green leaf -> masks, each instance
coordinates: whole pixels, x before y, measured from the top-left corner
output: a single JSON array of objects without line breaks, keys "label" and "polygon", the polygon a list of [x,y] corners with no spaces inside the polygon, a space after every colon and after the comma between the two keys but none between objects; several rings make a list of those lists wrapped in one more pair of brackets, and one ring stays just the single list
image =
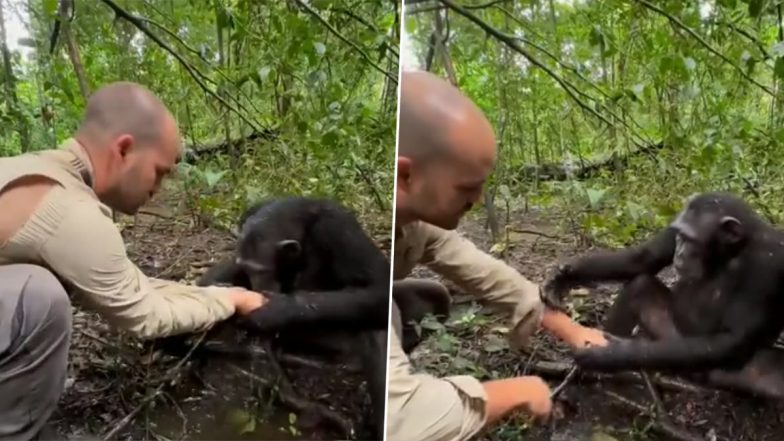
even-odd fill
[{"label": "green leaf", "polygon": [[332,0],[317,0],[313,1],[313,7],[320,10],[324,10],[329,8],[332,4]]},{"label": "green leaf", "polygon": [[236,431],[241,435],[255,431],[256,421],[253,415],[242,409],[236,409],[236,408],[229,411],[227,418]]},{"label": "green leaf", "polygon": [[49,16],[56,16],[57,14],[59,0],[44,0],[43,3],[44,8],[44,12]]},{"label": "green leaf", "polygon": [[260,69],[258,73],[259,79],[262,82],[266,81],[269,76],[271,70],[269,66],[265,66]]},{"label": "green leaf", "polygon": [[717,0],[719,1],[717,3],[721,6],[734,9],[737,5],[737,0]]},{"label": "green leaf", "polygon": [[210,189],[214,187],[229,170],[224,170],[219,172],[215,172],[211,170],[204,171],[204,177],[208,187]]},{"label": "green leaf", "polygon": [[607,191],[603,189],[587,188],[586,191],[591,208],[596,209],[601,200]]},{"label": "green leaf", "polygon": [[314,42],[313,46],[316,52],[319,56],[323,56],[324,55],[326,51],[326,47],[323,43],[319,42]]},{"label": "green leaf", "polygon": [[407,33],[412,34],[415,32],[416,28],[416,19],[413,17],[407,17],[405,23],[405,29]]}]

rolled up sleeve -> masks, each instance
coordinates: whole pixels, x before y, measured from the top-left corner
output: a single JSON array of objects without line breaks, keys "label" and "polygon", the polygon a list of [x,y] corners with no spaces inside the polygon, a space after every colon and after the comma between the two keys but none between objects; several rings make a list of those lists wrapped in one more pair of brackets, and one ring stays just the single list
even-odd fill
[{"label": "rolled up sleeve", "polygon": [[226,294],[229,288],[211,287],[198,287],[146,277],[130,260],[118,229],[93,201],[75,201],[70,203],[67,209],[63,211],[59,224],[53,232],[42,244],[39,253],[42,259],[71,289],[85,306],[101,314],[111,325],[144,339],[205,330],[215,323],[231,316],[234,312],[234,307]]},{"label": "rolled up sleeve", "polygon": [[455,231],[441,229],[432,225],[422,223],[421,227],[425,236],[424,256],[421,262],[490,306],[511,315],[511,327],[509,335],[510,344],[517,349],[527,345],[531,335],[539,328],[544,312],[544,306],[540,298],[538,285],[529,280],[504,262],[480,250],[470,241],[462,237]]}]

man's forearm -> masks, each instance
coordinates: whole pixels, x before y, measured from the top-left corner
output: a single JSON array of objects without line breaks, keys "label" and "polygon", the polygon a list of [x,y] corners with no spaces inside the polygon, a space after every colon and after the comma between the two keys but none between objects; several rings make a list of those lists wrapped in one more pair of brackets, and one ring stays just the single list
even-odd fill
[{"label": "man's forearm", "polygon": [[602,331],[595,328],[586,327],[576,322],[563,312],[558,310],[545,307],[541,323],[541,327],[554,336],[574,348],[581,348],[589,345],[598,346],[605,346],[607,343]]}]

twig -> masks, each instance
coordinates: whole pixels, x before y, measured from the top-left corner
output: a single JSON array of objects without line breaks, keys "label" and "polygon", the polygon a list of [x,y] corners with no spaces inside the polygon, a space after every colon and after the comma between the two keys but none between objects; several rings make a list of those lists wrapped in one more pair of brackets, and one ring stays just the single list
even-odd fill
[{"label": "twig", "polygon": [[203,342],[208,332],[203,332],[185,356],[172,368],[164,375],[164,379],[155,390],[144,398],[136,408],[115,424],[112,424],[113,428],[102,436],[102,440],[108,440],[113,438],[122,430],[150,403],[161,394],[163,389],[169,382],[169,380],[174,378],[180,371],[199,345]]},{"label": "twig", "polygon": [[[666,377],[654,376],[652,383],[660,387],[678,392],[705,393],[706,389],[686,382]],[[562,376],[567,375],[572,367],[572,363],[545,361],[541,361],[536,363],[531,364],[531,371],[540,374],[552,376]],[[617,380],[636,383],[644,383],[644,380],[637,373],[631,372],[621,372],[610,375],[587,371],[582,371],[581,378],[597,381],[607,379]]]},{"label": "twig", "polygon": [[529,234],[543,237],[554,240],[558,240],[561,239],[557,236],[551,235],[537,231],[533,230],[517,228],[507,227],[510,231],[523,234]]},{"label": "twig", "polygon": [[657,416],[663,419],[669,419],[665,408],[663,403],[653,385],[649,376],[646,372],[642,371],[641,370],[640,374],[650,394],[656,408]]},{"label": "twig", "polygon": [[[653,425],[653,429],[663,434],[668,436],[677,441],[706,441],[703,437],[693,434],[666,421],[656,420],[654,417]],[[604,390],[603,393],[609,397],[648,416],[653,418],[651,410],[645,406],[611,391]]]},{"label": "twig", "polygon": [[565,388],[577,372],[579,368],[575,365],[576,366],[572,366],[562,382],[558,386],[552,390],[550,397],[553,399]]}]

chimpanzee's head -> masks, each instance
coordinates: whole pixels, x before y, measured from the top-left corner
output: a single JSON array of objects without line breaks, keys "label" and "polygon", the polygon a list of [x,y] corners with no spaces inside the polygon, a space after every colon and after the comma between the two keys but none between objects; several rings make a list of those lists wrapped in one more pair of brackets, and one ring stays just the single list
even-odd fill
[{"label": "chimpanzee's head", "polygon": [[674,261],[679,277],[700,280],[705,276],[706,272],[716,267],[717,263],[724,262],[738,254],[755,229],[756,223],[761,222],[743,200],[726,193],[703,193],[690,196],[685,207],[671,223],[671,227],[676,229],[678,235]]},{"label": "chimpanzee's head", "polygon": [[287,216],[287,210],[279,210],[276,201],[257,208],[254,213],[246,217],[241,230],[236,253],[237,264],[245,270],[249,277],[252,289],[256,291],[264,291],[291,292],[297,275],[304,267],[302,247],[305,231],[303,223],[294,216]]}]

